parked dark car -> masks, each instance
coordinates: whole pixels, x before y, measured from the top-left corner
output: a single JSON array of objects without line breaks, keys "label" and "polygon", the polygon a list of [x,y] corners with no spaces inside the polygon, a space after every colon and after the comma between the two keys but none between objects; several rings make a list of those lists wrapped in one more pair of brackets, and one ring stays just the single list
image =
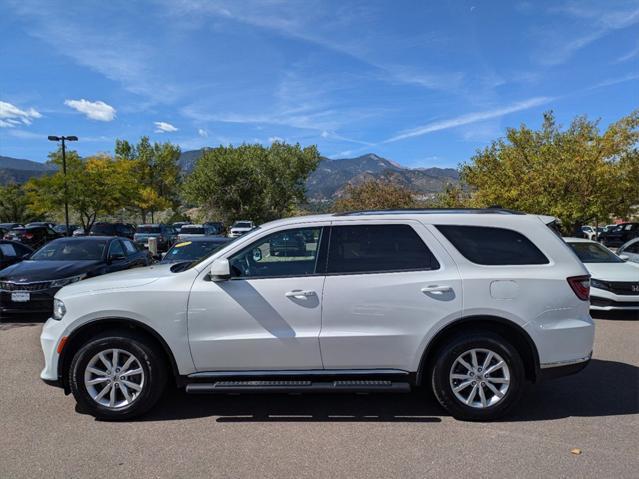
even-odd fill
[{"label": "parked dark car", "polygon": [[62,238],[54,240],[33,253],[30,258],[6,268],[0,272],[0,313],[18,313],[22,312],[41,313],[52,313],[54,294],[64,286],[91,277],[150,264],[149,252],[139,250],[131,240],[124,238],[95,236],[91,237]]},{"label": "parked dark car", "polygon": [[79,228],[79,226],[74,224],[69,224],[68,235],[67,233],[67,229],[65,224],[59,224],[54,227],[53,230],[60,234],[64,236],[68,236],[72,235],[75,230]]},{"label": "parked dark car", "polygon": [[629,222],[619,224],[615,227],[600,235],[600,239],[606,247],[616,247],[620,246],[634,238],[639,237],[639,223]]},{"label": "parked dark car", "polygon": [[121,223],[115,223],[97,222],[90,228],[89,236],[118,236],[133,239],[136,231],[133,225]]},{"label": "parked dark car", "polygon": [[171,247],[163,258],[160,263],[168,263],[189,262],[196,261],[209,256],[215,251],[231,241],[229,238],[216,236],[204,236],[175,244]]},{"label": "parked dark car", "polygon": [[37,249],[50,241],[62,236],[54,231],[54,230],[47,226],[25,226],[23,227],[18,227],[11,230],[4,235],[4,239],[16,241],[26,245],[33,249]]},{"label": "parked dark car", "polygon": [[306,241],[304,234],[297,232],[299,233],[288,233],[277,235],[270,242],[270,256],[296,257],[302,257],[307,256]]},{"label": "parked dark car", "polygon": [[37,226],[50,227],[48,228],[54,229],[56,225],[55,223],[42,221],[43,222],[32,222],[28,223],[25,225],[24,226],[28,227]]},{"label": "parked dark car", "polygon": [[17,242],[6,240],[0,240],[0,271],[5,268],[11,265],[19,262],[29,257],[33,252],[33,250],[27,246]]},{"label": "parked dark car", "polygon": [[189,222],[174,222],[176,223],[172,223],[172,227],[179,233],[182,227],[187,225],[192,224]]},{"label": "parked dark car", "polygon": [[8,232],[10,230],[18,227],[22,227],[23,225],[19,223],[0,223],[0,231]]},{"label": "parked dark car", "polygon": [[216,221],[211,221],[203,223],[204,226],[207,226],[215,228],[215,233],[212,233],[218,235],[223,235],[225,231],[225,228],[222,222]]},{"label": "parked dark car", "polygon": [[144,224],[138,226],[134,235],[134,241],[139,245],[148,249],[148,244],[149,238],[154,237],[157,239],[157,243],[158,251],[167,251],[177,238],[177,231],[171,226],[160,224]]}]

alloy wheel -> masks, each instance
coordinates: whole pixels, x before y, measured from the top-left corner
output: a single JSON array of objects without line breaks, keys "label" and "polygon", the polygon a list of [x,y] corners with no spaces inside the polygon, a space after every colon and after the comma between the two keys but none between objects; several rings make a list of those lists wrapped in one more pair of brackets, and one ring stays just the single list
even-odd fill
[{"label": "alloy wheel", "polygon": [[509,368],[505,360],[496,352],[482,348],[474,348],[460,354],[454,362],[450,370],[449,379],[452,390],[458,400],[471,407],[481,409],[493,406],[500,402],[505,396],[510,386],[511,377]]}]

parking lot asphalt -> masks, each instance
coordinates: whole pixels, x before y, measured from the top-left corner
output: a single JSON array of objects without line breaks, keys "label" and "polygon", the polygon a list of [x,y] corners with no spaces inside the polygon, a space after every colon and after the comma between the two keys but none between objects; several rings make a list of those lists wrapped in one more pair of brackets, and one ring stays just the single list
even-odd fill
[{"label": "parking lot asphalt", "polygon": [[[582,373],[530,387],[515,414],[497,423],[464,423],[447,416],[427,392],[397,395],[304,395],[191,396],[171,390],[155,409],[141,420],[121,423],[99,422],[90,416],[76,412],[73,398],[37,379],[43,362],[38,340],[42,323],[21,322],[0,323],[0,478],[175,477],[332,477],[609,477],[624,478],[639,477],[639,315],[608,315],[597,320],[594,360]],[[576,447],[582,454],[570,452]]]}]

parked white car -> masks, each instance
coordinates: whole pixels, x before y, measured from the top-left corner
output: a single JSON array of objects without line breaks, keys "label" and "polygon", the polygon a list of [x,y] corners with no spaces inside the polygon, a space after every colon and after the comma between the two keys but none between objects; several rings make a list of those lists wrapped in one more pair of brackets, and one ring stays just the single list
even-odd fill
[{"label": "parked white car", "polygon": [[639,264],[626,261],[618,256],[601,244],[593,241],[577,238],[566,238],[567,243],[571,246],[579,258],[585,265],[591,275],[591,310],[639,310]]},{"label": "parked white car", "polygon": [[584,235],[587,236],[587,239],[592,240],[596,240],[598,235],[597,230],[596,228],[592,226],[587,225],[581,227],[581,230]]},{"label": "parked white car", "polygon": [[639,263],[639,238],[636,238],[629,241],[623,245],[617,250],[617,254],[622,258],[634,263]]},{"label": "parked white car", "polygon": [[[40,378],[71,393],[84,409],[101,418],[120,419],[142,415],[156,403],[170,377],[189,393],[295,392],[406,392],[418,385],[432,387],[439,402],[457,419],[488,420],[502,416],[520,399],[525,382],[574,373],[586,366],[593,351],[594,324],[589,314],[589,279],[587,270],[564,241],[547,226],[554,218],[510,213],[504,209],[365,212],[290,218],[262,225],[199,262],[155,266],[89,279],[65,287],[55,295],[55,313],[43,327],[41,341],[46,363]],[[290,238],[303,238],[304,246]]]},{"label": "parked white car", "polygon": [[249,232],[255,228],[255,224],[251,221],[247,221],[241,220],[243,221],[237,221],[230,227],[228,237],[235,238],[243,235]]}]

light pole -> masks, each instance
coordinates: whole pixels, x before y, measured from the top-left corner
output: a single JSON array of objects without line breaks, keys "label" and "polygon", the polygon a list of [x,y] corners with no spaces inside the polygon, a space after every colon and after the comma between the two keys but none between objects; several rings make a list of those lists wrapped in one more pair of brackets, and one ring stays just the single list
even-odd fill
[{"label": "light pole", "polygon": [[66,154],[65,141],[78,141],[77,136],[48,136],[48,140],[57,142],[61,142],[62,152],[63,171],[64,179],[64,196],[65,218],[65,228],[66,236],[69,236],[69,225],[68,202],[68,194],[66,174]]}]

